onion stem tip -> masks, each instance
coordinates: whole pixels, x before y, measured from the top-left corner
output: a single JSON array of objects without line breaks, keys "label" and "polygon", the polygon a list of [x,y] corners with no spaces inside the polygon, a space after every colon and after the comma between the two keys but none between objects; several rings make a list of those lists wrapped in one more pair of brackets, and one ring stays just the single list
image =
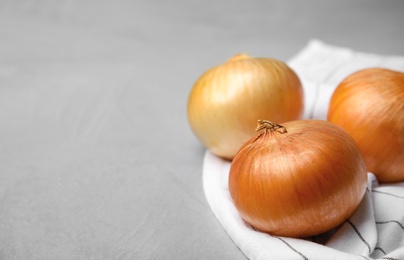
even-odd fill
[{"label": "onion stem tip", "polygon": [[256,130],[257,132],[263,130],[266,132],[271,131],[269,132],[273,132],[275,131],[282,134],[287,133],[287,129],[283,126],[272,122],[271,121],[259,119],[258,121]]}]

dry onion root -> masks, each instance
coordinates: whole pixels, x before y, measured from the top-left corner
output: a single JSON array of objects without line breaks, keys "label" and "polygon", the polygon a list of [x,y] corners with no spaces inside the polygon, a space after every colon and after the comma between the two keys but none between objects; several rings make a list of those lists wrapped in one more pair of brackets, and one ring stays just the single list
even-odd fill
[{"label": "dry onion root", "polygon": [[330,102],[328,114],[328,120],[344,128],[356,141],[366,163],[368,170],[376,175],[379,182],[395,182],[404,181],[404,73],[387,69],[377,68],[370,68],[361,70],[350,75],[341,82],[334,92]]},{"label": "dry onion root", "polygon": [[303,112],[303,90],[299,79],[293,70],[284,63],[278,60],[266,58],[254,58],[244,54],[239,54],[223,64],[212,68],[205,72],[195,83],[189,96],[188,105],[188,121],[195,135],[204,146],[213,153],[223,158],[231,160],[243,144],[255,134],[254,127],[259,118],[266,118],[278,122],[283,122],[300,119]]},{"label": "dry onion root", "polygon": [[281,126],[264,120],[260,120],[257,129],[259,133],[244,144],[233,160],[231,165],[229,179],[229,188],[232,199],[242,218],[255,229],[275,235],[294,237],[306,237],[323,233],[334,228],[343,222],[355,211],[364,195],[367,184],[367,171],[362,157],[353,139],[341,128],[329,122],[320,120],[300,120],[288,122]]}]

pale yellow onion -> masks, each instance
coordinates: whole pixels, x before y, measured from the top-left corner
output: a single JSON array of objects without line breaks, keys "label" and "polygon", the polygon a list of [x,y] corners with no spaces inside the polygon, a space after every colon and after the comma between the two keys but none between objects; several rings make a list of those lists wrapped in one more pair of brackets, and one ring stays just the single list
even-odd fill
[{"label": "pale yellow onion", "polygon": [[331,98],[328,114],[328,120],[344,128],[356,141],[363,156],[369,171],[375,174],[379,182],[395,182],[404,181],[404,73],[382,68],[368,68],[356,72],[345,78],[337,87]]},{"label": "pale yellow onion", "polygon": [[254,129],[256,123],[259,118],[266,118],[278,122],[284,122],[299,119],[303,112],[303,91],[301,83],[296,73],[283,62],[275,59],[265,58],[254,58],[244,54],[238,54],[228,61],[205,72],[195,83],[189,96],[188,105],[188,121],[194,133],[204,146],[213,153],[223,158],[232,159],[238,150],[249,138],[255,134]]},{"label": "pale yellow onion", "polygon": [[320,234],[333,229],[348,219],[357,208],[365,193],[367,185],[367,173],[364,161],[354,140],[341,128],[327,121],[319,120],[296,120],[280,125],[265,121],[260,121],[260,132],[244,144],[232,162],[229,177],[229,191],[235,205],[243,219],[257,230],[275,235],[293,237],[306,237]]}]

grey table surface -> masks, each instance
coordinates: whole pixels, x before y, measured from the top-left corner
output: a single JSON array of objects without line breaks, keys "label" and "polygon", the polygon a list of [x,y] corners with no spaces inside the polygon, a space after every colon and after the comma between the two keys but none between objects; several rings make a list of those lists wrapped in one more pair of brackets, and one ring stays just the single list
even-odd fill
[{"label": "grey table surface", "polygon": [[212,213],[205,199],[201,180],[204,149],[194,136],[187,123],[186,106],[189,92],[196,79],[208,68],[221,63],[240,51],[254,56],[271,57],[286,61],[292,57],[313,37],[334,45],[385,55],[404,55],[404,1],[393,0],[293,1],[194,1],[64,0],[58,1],[0,0],[0,259],[246,259]]}]

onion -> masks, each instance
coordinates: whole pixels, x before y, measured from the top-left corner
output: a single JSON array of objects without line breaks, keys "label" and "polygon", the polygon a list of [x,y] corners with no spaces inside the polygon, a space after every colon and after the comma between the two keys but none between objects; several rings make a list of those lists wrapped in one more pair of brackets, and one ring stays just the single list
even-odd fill
[{"label": "onion", "polygon": [[328,114],[328,120],[344,128],[354,139],[357,143],[365,161],[368,170],[377,176],[378,182],[395,182],[404,181],[404,73],[387,69],[377,68],[368,68],[352,74],[343,80],[336,89],[331,98]]},{"label": "onion", "polygon": [[259,118],[266,118],[278,122],[284,122],[299,119],[303,112],[303,90],[299,79],[293,70],[284,63],[278,60],[266,58],[254,58],[244,54],[239,54],[223,64],[212,68],[205,72],[195,83],[190,93],[188,103],[188,121],[194,133],[204,146],[213,153],[223,158],[231,160],[244,143],[255,134],[254,127]]},{"label": "onion", "polygon": [[285,123],[281,126],[268,121],[260,120],[257,128],[260,132],[244,144],[231,163],[229,178],[229,191],[235,205],[243,219],[255,229],[264,232],[275,235],[301,238],[320,234],[333,229],[343,222],[355,211],[364,195],[367,185],[367,173],[363,159],[353,139],[341,128],[329,122],[321,120],[298,120]]}]

